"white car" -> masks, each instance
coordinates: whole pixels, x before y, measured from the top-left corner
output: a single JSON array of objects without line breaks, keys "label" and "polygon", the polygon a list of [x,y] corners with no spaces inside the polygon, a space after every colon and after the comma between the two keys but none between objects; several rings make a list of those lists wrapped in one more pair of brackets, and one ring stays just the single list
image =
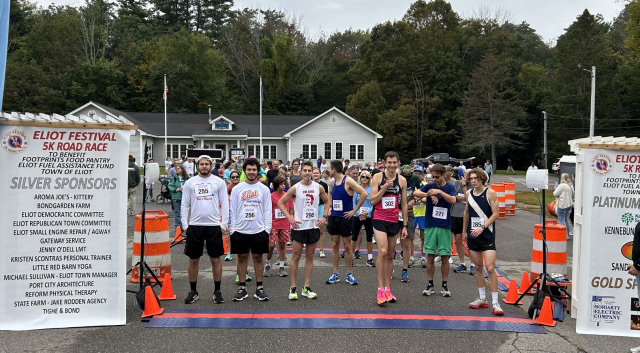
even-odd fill
[{"label": "white car", "polygon": [[552,172],[556,174],[559,172],[560,164],[560,158],[558,158],[556,162],[552,164]]}]

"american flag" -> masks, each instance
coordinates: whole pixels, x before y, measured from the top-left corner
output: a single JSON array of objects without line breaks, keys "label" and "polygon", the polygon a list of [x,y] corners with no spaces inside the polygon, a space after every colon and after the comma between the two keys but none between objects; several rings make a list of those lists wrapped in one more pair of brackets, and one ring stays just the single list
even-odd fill
[{"label": "american flag", "polygon": [[163,94],[163,98],[166,102],[167,98],[167,95],[169,91],[167,86],[165,84],[165,89]]}]

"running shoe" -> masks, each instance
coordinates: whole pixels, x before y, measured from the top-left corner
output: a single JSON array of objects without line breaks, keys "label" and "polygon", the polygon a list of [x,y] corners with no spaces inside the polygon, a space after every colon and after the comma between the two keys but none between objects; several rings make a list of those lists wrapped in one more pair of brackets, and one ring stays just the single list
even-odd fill
[{"label": "running shoe", "polygon": [[375,244],[376,244],[376,241],[375,236],[372,240],[372,243]]},{"label": "running shoe", "polygon": [[430,296],[431,295],[435,292],[434,287],[432,284],[429,284],[425,290],[423,290],[422,294],[426,296]]},{"label": "running shoe", "polygon": [[266,266],[265,264],[263,276],[265,277],[269,277],[270,274],[269,274],[271,267],[271,266],[267,264]]},{"label": "running shoe", "polygon": [[325,254],[324,250],[320,250],[319,255],[320,258],[325,258]]},{"label": "running shoe", "polygon": [[504,315],[504,313],[499,304],[500,303],[494,303],[493,305],[492,312],[494,315],[499,316],[500,316]]},{"label": "running shoe", "polygon": [[357,285],[358,283],[358,282],[353,276],[351,273],[348,273],[346,279],[347,283],[351,284],[352,285]]},{"label": "running shoe", "polygon": [[467,268],[465,264],[460,264],[460,265],[452,270],[456,273],[462,273],[467,272]]},{"label": "running shoe", "polygon": [[229,253],[225,256],[224,261],[231,261],[232,259],[232,255]]},{"label": "running shoe", "polygon": [[290,287],[290,290],[288,295],[288,299],[291,300],[296,300],[298,299],[297,292],[295,289],[295,287]]},{"label": "running shoe", "polygon": [[283,268],[285,267],[280,267],[278,273],[279,276],[282,277],[287,277],[287,273],[285,269]]},{"label": "running shoe", "polygon": [[317,298],[317,294],[311,290],[312,289],[308,286],[303,288],[301,295],[310,299],[315,299]]},{"label": "running shoe", "polygon": [[354,259],[361,259],[361,254],[359,250],[356,250],[354,253]]},{"label": "running shoe", "polygon": [[263,286],[258,286],[255,292],[254,297],[261,301],[264,301],[269,299],[264,290]]},{"label": "running shoe", "polygon": [[475,275],[475,266],[471,265],[469,268],[469,275]]},{"label": "running shoe", "polygon": [[345,254],[345,253],[343,250],[341,253],[341,258],[344,258]]},{"label": "running shoe", "polygon": [[332,284],[340,281],[339,275],[337,273],[333,273],[326,281],[327,284]]},{"label": "running shoe", "polygon": [[237,274],[235,279],[235,283],[239,283],[239,275]]},{"label": "running shoe", "polygon": [[387,302],[387,298],[386,298],[384,289],[383,288],[379,288],[377,292],[377,301],[378,305],[381,305]]},{"label": "running shoe", "polygon": [[396,240],[396,245],[400,244],[400,237],[397,237]]},{"label": "running shoe", "polygon": [[408,273],[405,271],[403,271],[401,277],[401,281],[406,283],[410,281],[409,280]]},{"label": "running shoe", "polygon": [[441,293],[443,297],[449,297],[451,296],[450,289],[449,291],[448,286],[443,286],[441,290]]},{"label": "running shoe", "polygon": [[191,290],[188,294],[187,298],[184,300],[185,304],[191,304],[198,300],[199,299],[198,292],[194,290]]},{"label": "running shoe", "polygon": [[368,259],[366,263],[367,266],[372,267],[376,267],[375,263],[373,259]]},{"label": "running shoe", "polygon": [[248,297],[248,295],[247,290],[245,286],[240,286],[238,289],[238,291],[235,296],[234,294],[233,301],[241,301],[246,298]]},{"label": "running shoe", "polygon": [[221,291],[219,290],[215,290],[214,293],[213,300],[214,304],[217,304],[224,303],[224,299],[222,298]]},{"label": "running shoe", "polygon": [[397,251],[394,251],[394,255],[393,259],[395,260],[398,256],[398,255]]},{"label": "running shoe", "polygon": [[426,268],[426,259],[425,257],[421,257],[420,262],[422,268]]},{"label": "running shoe", "polygon": [[156,199],[151,198],[150,201],[151,202],[157,202]]},{"label": "running shoe", "polygon": [[470,303],[469,302],[469,307],[473,309],[488,308],[488,304],[486,299],[483,299],[479,298],[474,301]]},{"label": "running shoe", "polygon": [[390,288],[389,289],[388,287],[384,289],[384,294],[388,303],[395,303],[397,299],[396,298],[392,293],[391,295]]},{"label": "running shoe", "polygon": [[291,246],[291,242],[289,242],[291,241],[287,242],[287,246]]},{"label": "running shoe", "polygon": [[401,250],[399,256],[400,259],[403,259],[403,250]]},{"label": "running shoe", "polygon": [[450,255],[448,260],[449,264],[452,264],[453,263],[453,259]]},{"label": "running shoe", "polygon": [[245,278],[246,281],[249,282],[253,279],[248,275],[250,274],[246,273]]},{"label": "running shoe", "polygon": [[284,264],[285,266],[289,266],[289,263],[287,258],[285,255],[284,260]]},{"label": "running shoe", "polygon": [[440,262],[441,260],[441,256],[439,255],[435,257],[434,262]]},{"label": "running shoe", "polygon": [[408,264],[408,268],[412,268],[414,266],[415,262],[415,260],[411,257],[409,260]]}]

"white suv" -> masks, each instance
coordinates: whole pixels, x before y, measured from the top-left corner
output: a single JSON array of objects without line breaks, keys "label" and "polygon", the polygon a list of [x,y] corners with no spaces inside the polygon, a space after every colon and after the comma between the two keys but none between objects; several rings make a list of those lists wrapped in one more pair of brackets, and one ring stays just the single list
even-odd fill
[{"label": "white suv", "polygon": [[558,158],[556,162],[552,164],[552,172],[556,174],[559,172],[560,162],[560,158]]}]

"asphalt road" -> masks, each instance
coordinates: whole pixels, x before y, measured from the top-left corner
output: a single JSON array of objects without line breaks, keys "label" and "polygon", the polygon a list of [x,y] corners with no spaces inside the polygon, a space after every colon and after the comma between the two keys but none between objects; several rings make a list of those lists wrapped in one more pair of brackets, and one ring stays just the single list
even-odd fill
[{"label": "asphalt road", "polygon": [[[480,331],[465,331],[370,329],[265,330],[251,329],[146,329],[140,318],[140,313],[132,307],[133,294],[126,294],[128,298],[127,325],[111,327],[75,328],[16,332],[0,331],[0,351],[7,352],[33,351],[37,352],[60,351],[90,352],[131,351],[246,351],[251,350],[325,352],[375,352],[392,351],[412,352],[426,349],[439,352],[628,352],[630,347],[640,346],[639,340],[620,337],[580,335],[575,334],[575,320],[568,317],[553,328],[547,328],[547,335]],[[318,293],[318,299],[312,300],[303,297],[293,302],[286,299],[290,279],[271,276],[263,281],[270,301],[260,302],[250,297],[241,302],[230,301],[237,288],[235,282],[235,261],[223,262],[222,292],[226,303],[218,305],[212,304],[213,283],[210,264],[205,255],[201,261],[198,288],[201,299],[192,305],[183,304],[183,300],[189,289],[186,271],[187,257],[182,254],[183,244],[172,248],[172,263],[173,287],[179,300],[162,302],[163,307],[171,309],[284,310],[385,310],[454,312],[463,313],[472,311],[466,305],[477,297],[475,279],[467,274],[450,273],[448,283],[453,296],[447,299],[439,295],[441,278],[439,266],[435,275],[436,294],[430,297],[420,295],[427,283],[426,270],[417,266],[409,269],[410,283],[400,283],[401,260],[396,260],[392,290],[398,299],[397,303],[380,307],[375,303],[376,285],[375,269],[365,266],[365,259],[355,260],[354,274],[360,284],[354,287],[344,282],[328,285],[324,281],[331,273],[331,258],[320,259],[317,255],[314,260],[315,266],[311,287]],[[530,268],[533,228],[540,216],[518,209],[515,216],[497,222],[498,264],[505,273],[519,282],[523,271]],[[523,307],[502,304],[506,314],[524,315],[529,302],[527,298]],[[171,212],[170,204],[150,203],[148,208]],[[129,253],[133,236],[133,217],[129,217]],[[523,185],[525,176],[508,176],[519,185]],[[255,287],[255,279],[247,284],[251,294]],[[340,260],[340,274],[345,275],[344,260]],[[569,244],[569,261],[571,261],[571,244]],[[494,181],[507,176],[495,176]],[[330,244],[327,236],[325,246]],[[254,272],[250,264],[250,275]],[[298,279],[302,281],[301,270]]]}]

